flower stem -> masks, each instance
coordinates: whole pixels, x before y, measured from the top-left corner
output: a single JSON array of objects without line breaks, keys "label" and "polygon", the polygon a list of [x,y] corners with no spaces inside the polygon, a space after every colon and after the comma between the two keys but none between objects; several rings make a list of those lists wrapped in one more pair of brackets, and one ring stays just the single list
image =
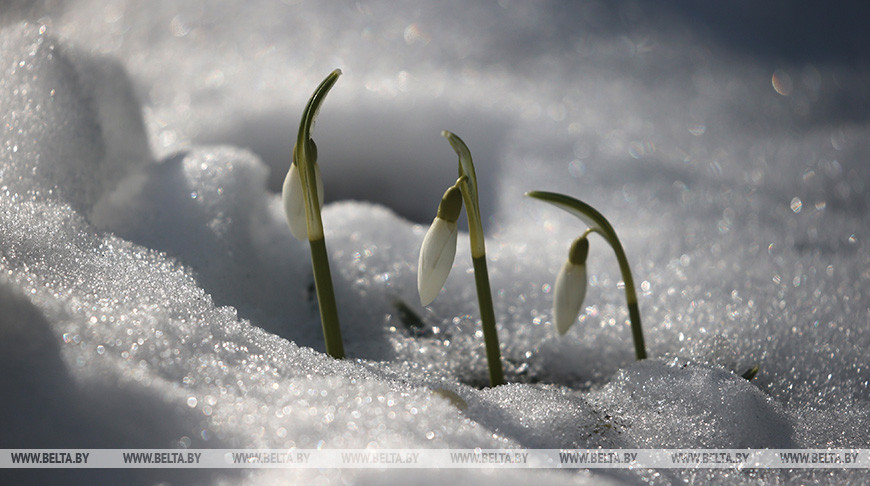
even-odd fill
[{"label": "flower stem", "polygon": [[489,367],[490,386],[493,387],[504,384],[503,368],[500,359],[500,351],[492,299],[485,254],[479,257],[472,258],[481,317],[487,359]]},{"label": "flower stem", "polygon": [[326,247],[324,238],[309,241],[311,250],[312,264],[319,309],[327,354],[337,359],[345,358],[337,310]]},{"label": "flower stem", "polygon": [[635,350],[637,360],[642,360],[647,357],[641,323],[638,301],[633,279],[624,249],[615,234],[613,232],[613,242],[609,241],[615,252],[620,268],[625,286],[625,291]]},{"label": "flower stem", "polygon": [[457,182],[462,192],[469,226],[469,238],[483,331],[490,377],[490,385],[493,387],[504,384],[503,369],[500,357],[500,351],[485,254],[485,241],[479,207],[476,176],[470,151],[465,143],[456,135],[444,129],[441,133],[449,142],[459,157],[459,178]]},{"label": "flower stem", "polygon": [[540,191],[532,191],[525,194],[530,197],[546,201],[576,216],[582,220],[589,226],[590,230],[599,233],[610,245],[614,251],[619,265],[625,287],[625,291],[636,356],[638,360],[646,359],[647,355],[644,340],[636,291],[629,264],[624,249],[611,224],[602,214],[588,204],[566,195],[556,193]]}]

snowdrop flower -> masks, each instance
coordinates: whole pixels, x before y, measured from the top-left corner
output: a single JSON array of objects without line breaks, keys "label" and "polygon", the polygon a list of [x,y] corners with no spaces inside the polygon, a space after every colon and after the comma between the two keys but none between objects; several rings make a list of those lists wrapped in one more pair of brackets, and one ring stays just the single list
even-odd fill
[{"label": "snowdrop flower", "polygon": [[[622,275],[636,357],[639,361],[647,358],[636,291],[628,260],[623,247],[611,223],[596,209],[584,202],[563,194],[541,191],[526,192],[527,196],[547,202],[568,212],[582,220],[589,228],[572,246],[569,262],[575,265],[584,265],[589,243],[579,243],[590,233],[598,233],[613,249]],[[564,333],[574,322],[581,306],[586,284],[585,269],[581,279],[576,274],[578,269],[566,266],[557,278],[554,307],[554,321],[560,334]],[[575,292],[572,297],[567,295],[559,296],[567,292],[565,288],[570,286],[583,287],[581,295]],[[571,302],[574,298],[578,303]]]},{"label": "snowdrop flower", "polygon": [[462,206],[462,196],[459,187],[455,185],[449,188],[444,194],[435,219],[424,237],[418,263],[418,292],[423,306],[429,305],[436,297],[442,288],[452,267],[456,251],[458,230],[457,222]]},{"label": "snowdrop flower", "polygon": [[[292,234],[297,240],[304,241],[308,239],[307,226],[307,219],[305,211],[305,200],[300,173],[296,163],[292,163],[284,181],[282,192],[282,196],[285,215],[289,225]],[[319,165],[315,162],[314,167],[317,191],[317,195],[320,207],[324,205],[323,192],[323,185]]]},{"label": "snowdrop flower", "polygon": [[582,236],[574,241],[569,251],[569,256],[558,275],[554,286],[554,306],[553,313],[556,330],[559,335],[564,335],[575,322],[577,318],[585,296],[587,287],[587,278],[586,261],[589,245],[586,237]]}]

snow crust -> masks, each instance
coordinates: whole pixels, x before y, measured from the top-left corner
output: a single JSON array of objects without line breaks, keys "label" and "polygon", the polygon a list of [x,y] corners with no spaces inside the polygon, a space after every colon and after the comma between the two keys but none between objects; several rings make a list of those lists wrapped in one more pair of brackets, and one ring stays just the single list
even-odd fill
[{"label": "snow crust", "polygon": [[[870,140],[866,115],[851,116],[843,96],[866,100],[867,70],[770,62],[743,57],[696,31],[660,28],[679,24],[672,17],[644,21],[645,7],[619,3],[619,13],[594,2],[571,8],[569,25],[556,4],[430,5],[395,9],[390,1],[353,7],[339,3],[205,3],[75,1],[55,10],[24,9],[0,30],[0,309],[1,448],[77,447],[442,448],[869,447],[870,427],[868,196]],[[455,178],[455,154],[437,134],[446,127],[464,138],[475,156],[487,229],[487,253],[508,385],[489,390],[467,236],[461,232],[454,269],[437,301],[423,309],[416,294],[416,264],[421,241],[443,191]],[[866,472],[818,471],[391,472],[337,471],[174,472],[114,471],[116,480],[214,483],[312,481],[514,484],[731,482],[736,483],[863,482]],[[319,79],[336,66],[346,71],[326,103],[315,131],[328,202],[323,215],[348,360],[335,361],[324,354],[307,246],[290,237],[278,195],[302,106]],[[632,262],[651,359],[635,364],[618,268],[604,242],[592,236],[586,309],[566,337],[556,337],[551,320],[552,282],[582,224],[553,208],[521,197],[532,188],[565,192],[597,206],[613,223]],[[757,363],[761,371],[750,383],[738,375]],[[459,408],[438,390],[453,392],[465,403]]]}]

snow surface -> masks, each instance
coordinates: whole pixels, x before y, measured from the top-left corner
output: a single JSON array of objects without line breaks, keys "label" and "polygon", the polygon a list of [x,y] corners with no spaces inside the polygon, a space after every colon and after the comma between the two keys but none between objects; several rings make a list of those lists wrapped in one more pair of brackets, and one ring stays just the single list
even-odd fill
[{"label": "snow surface", "polygon": [[[870,260],[867,249],[870,176],[866,36],[839,34],[836,14],[794,11],[794,23],[811,27],[824,49],[789,43],[721,12],[674,2],[657,7],[629,2],[431,2],[155,2],[69,1],[0,4],[0,210],[0,390],[0,448],[252,447],[607,448],[710,447],[739,448],[870,447]],[[63,472],[63,481],[90,483],[95,476],[116,481],[202,483],[356,482],[516,484],[728,482],[765,484],[868,481],[867,471],[314,471],[117,471]],[[444,128],[463,136],[476,158],[498,327],[509,384],[489,390],[466,234],[461,234],[454,270],[431,307],[420,308],[415,281],[419,245],[443,190],[455,180],[456,156],[439,134]],[[317,83],[336,66],[346,72],[326,100],[315,132],[328,202],[323,215],[348,360],[335,361],[324,354],[307,246],[290,237],[278,196],[303,105]],[[591,241],[588,305],[568,335],[557,339],[551,323],[552,280],[583,225],[554,208],[521,196],[531,189],[561,191],[596,205],[614,224],[633,266],[651,359],[635,363],[616,261],[599,238]],[[457,394],[468,405],[463,411],[437,392],[440,388]],[[761,371],[751,383],[738,375],[756,363]],[[777,12],[756,6],[759,19],[777,20]]]}]

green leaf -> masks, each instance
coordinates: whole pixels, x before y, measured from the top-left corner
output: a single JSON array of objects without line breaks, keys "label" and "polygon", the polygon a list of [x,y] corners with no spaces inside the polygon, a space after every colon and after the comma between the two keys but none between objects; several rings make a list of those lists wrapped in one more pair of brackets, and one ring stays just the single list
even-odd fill
[{"label": "green leaf", "polygon": [[445,130],[441,134],[447,139],[459,158],[459,182],[465,204],[469,227],[469,235],[471,247],[472,257],[477,258],[485,255],[485,242],[478,198],[478,189],[476,175],[470,151],[465,143],[456,135],[449,131]]},{"label": "green leaf", "polygon": [[326,95],[341,75],[341,69],[335,69],[318,86],[306,105],[300,124],[296,142],[293,152],[293,161],[298,167],[306,202],[306,215],[308,226],[309,239],[318,239],[323,237],[323,230],[316,181],[316,175],[314,165],[317,158],[317,149],[310,135],[316,117]]},{"label": "green leaf", "polygon": [[600,233],[610,241],[612,234],[616,235],[612,227],[603,215],[598,211],[588,204],[569,196],[557,193],[542,191],[530,191],[524,195],[547,202],[579,218],[590,228]]},{"label": "green leaf", "polygon": [[470,196],[474,204],[475,210],[479,216],[478,185],[471,154],[469,149],[462,139],[450,131],[443,130],[441,135],[446,138],[457,154],[459,158],[459,168],[458,173],[459,177],[464,175],[468,177],[468,181],[467,185],[470,191]]},{"label": "green leaf", "polygon": [[755,365],[749,369],[742,374],[741,376],[745,379],[749,381],[750,381],[756,376],[760,369],[759,365]]}]

